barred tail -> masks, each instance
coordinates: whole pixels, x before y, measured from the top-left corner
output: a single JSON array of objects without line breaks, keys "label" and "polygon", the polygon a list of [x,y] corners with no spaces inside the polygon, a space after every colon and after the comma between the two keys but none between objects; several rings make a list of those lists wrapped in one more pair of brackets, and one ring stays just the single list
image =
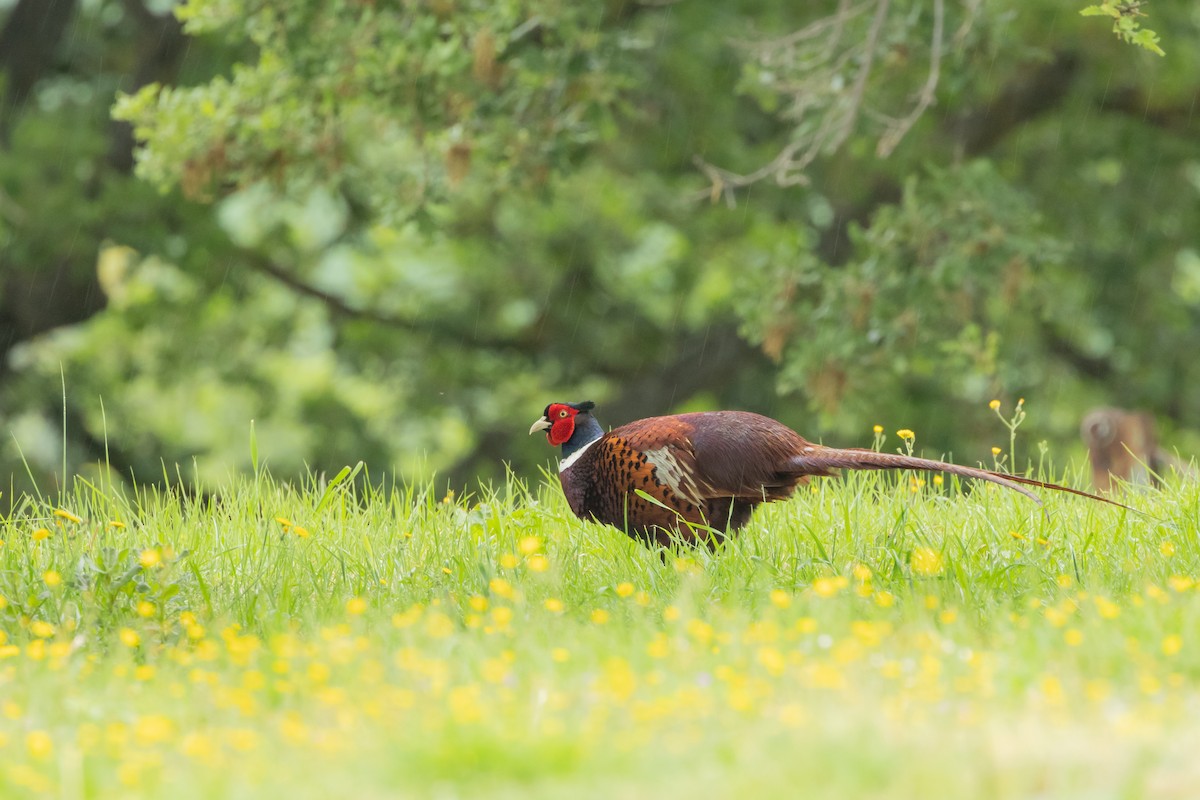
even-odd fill
[{"label": "barred tail", "polygon": [[1016,475],[998,473],[993,471],[934,460],[857,448],[831,448],[813,445],[811,450],[790,459],[798,475],[828,476],[835,469],[881,470],[888,469],[907,469],[934,472],[942,472],[968,478],[990,482],[1021,493],[1041,505],[1041,499],[1036,493],[1024,487],[1029,486],[1074,494],[1129,510],[1136,510],[1108,498],[1073,488]]}]

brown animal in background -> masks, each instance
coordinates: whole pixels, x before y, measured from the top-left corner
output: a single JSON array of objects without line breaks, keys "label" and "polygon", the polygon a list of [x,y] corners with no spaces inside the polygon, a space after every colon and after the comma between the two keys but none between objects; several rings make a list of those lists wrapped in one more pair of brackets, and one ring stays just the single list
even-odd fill
[{"label": "brown animal in background", "polygon": [[563,448],[558,475],[568,502],[575,515],[611,525],[648,544],[669,545],[672,541],[711,545],[745,525],[757,504],[787,498],[811,476],[831,476],[836,469],[905,469],[937,471],[995,483],[1040,501],[1026,486],[1069,492],[1116,505],[1113,501],[1066,487],[1017,476],[926,459],[862,449],[838,449],[810,443],[780,422],[754,413],[731,411],[694,413],[655,417],[632,422],[606,433],[592,414],[594,402],[549,404],[529,432],[546,431],[549,444]]},{"label": "brown animal in background", "polygon": [[1143,485],[1158,485],[1162,474],[1168,469],[1191,472],[1182,462],[1161,448],[1158,443],[1154,419],[1149,413],[1104,407],[1092,410],[1082,419],[1081,436],[1088,449],[1094,484],[1098,491],[1110,492],[1116,489],[1119,481]]}]

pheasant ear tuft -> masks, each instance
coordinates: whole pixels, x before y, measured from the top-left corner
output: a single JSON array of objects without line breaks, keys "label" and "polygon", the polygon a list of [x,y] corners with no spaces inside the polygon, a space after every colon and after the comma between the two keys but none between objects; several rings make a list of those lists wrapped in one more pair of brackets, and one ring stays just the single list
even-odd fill
[{"label": "pheasant ear tuft", "polygon": [[592,401],[584,401],[579,403],[571,404],[571,406],[581,413],[587,413],[595,408],[595,403]]}]

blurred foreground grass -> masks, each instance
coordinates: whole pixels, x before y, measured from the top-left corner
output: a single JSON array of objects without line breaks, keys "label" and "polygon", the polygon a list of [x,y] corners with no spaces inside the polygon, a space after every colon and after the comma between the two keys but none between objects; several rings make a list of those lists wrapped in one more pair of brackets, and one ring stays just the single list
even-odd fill
[{"label": "blurred foreground grass", "polygon": [[852,475],[761,510],[743,535],[719,551],[657,556],[610,529],[575,521],[553,484],[532,495],[516,481],[483,498],[438,498],[423,490],[286,485],[263,474],[213,498],[114,494],[81,482],[69,498],[23,506],[0,523],[0,797],[537,797],[775,796],[882,797],[1192,797],[1200,776],[1200,613],[1196,485],[1128,496],[1149,518],[1077,498],[1047,494],[1047,514],[1017,495],[989,486],[969,494],[880,475]]}]

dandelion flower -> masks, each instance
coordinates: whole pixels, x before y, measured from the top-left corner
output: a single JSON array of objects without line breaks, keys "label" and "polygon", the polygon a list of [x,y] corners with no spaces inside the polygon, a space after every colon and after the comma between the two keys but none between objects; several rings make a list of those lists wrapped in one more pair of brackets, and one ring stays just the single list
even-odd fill
[{"label": "dandelion flower", "polygon": [[997,446],[993,446],[991,449],[993,456],[999,456],[1003,449]]},{"label": "dandelion flower", "polygon": [[1164,540],[1160,543],[1159,550],[1161,555],[1166,558],[1169,558],[1175,555],[1176,551],[1176,546],[1171,540]]},{"label": "dandelion flower", "polygon": [[34,541],[40,541],[46,539],[51,535],[50,529],[44,528],[39,528],[34,531],[31,536]]},{"label": "dandelion flower", "polygon": [[83,521],[81,517],[65,509],[60,508],[53,512],[54,516],[77,524]]},{"label": "dandelion flower", "polygon": [[989,402],[989,408],[995,411],[999,409],[1001,405],[1000,399],[994,399]]},{"label": "dandelion flower", "polygon": [[877,435],[883,433],[883,425],[876,424],[873,428],[873,432]]},{"label": "dandelion flower", "polygon": [[159,565],[162,561],[161,552],[156,548],[148,548],[140,552],[138,560],[140,565],[144,568],[149,569]]},{"label": "dandelion flower", "polygon": [[347,601],[346,610],[350,615],[357,616],[362,615],[368,609],[368,601],[362,597],[354,597]]},{"label": "dandelion flower", "polygon": [[1179,653],[1183,645],[1183,641],[1181,636],[1177,634],[1166,636],[1162,641],[1161,647],[1164,655],[1169,656],[1173,656]]},{"label": "dandelion flower", "polygon": [[908,429],[901,429],[897,431],[897,436],[906,441],[912,440],[915,438],[915,434],[912,430]]},{"label": "dandelion flower", "polygon": [[532,555],[540,550],[542,545],[540,538],[536,536],[531,536],[522,537],[518,544],[518,550],[524,555]]},{"label": "dandelion flower", "polygon": [[59,587],[62,583],[62,577],[56,570],[47,570],[43,575],[43,580],[46,585],[51,588]]},{"label": "dandelion flower", "polygon": [[141,638],[138,632],[128,627],[123,627],[118,633],[119,641],[125,646],[131,648],[135,648],[139,646],[141,642]]},{"label": "dandelion flower", "polygon": [[626,598],[630,596],[634,593],[635,589],[632,583],[628,582],[621,582],[615,587],[615,591],[618,596],[622,598]]},{"label": "dandelion flower", "polygon": [[562,600],[555,598],[547,598],[544,602],[544,608],[551,613],[563,613],[565,606]]},{"label": "dandelion flower", "polygon": [[594,609],[591,614],[591,620],[594,624],[601,625],[606,624],[609,619],[609,613],[604,609]]}]

